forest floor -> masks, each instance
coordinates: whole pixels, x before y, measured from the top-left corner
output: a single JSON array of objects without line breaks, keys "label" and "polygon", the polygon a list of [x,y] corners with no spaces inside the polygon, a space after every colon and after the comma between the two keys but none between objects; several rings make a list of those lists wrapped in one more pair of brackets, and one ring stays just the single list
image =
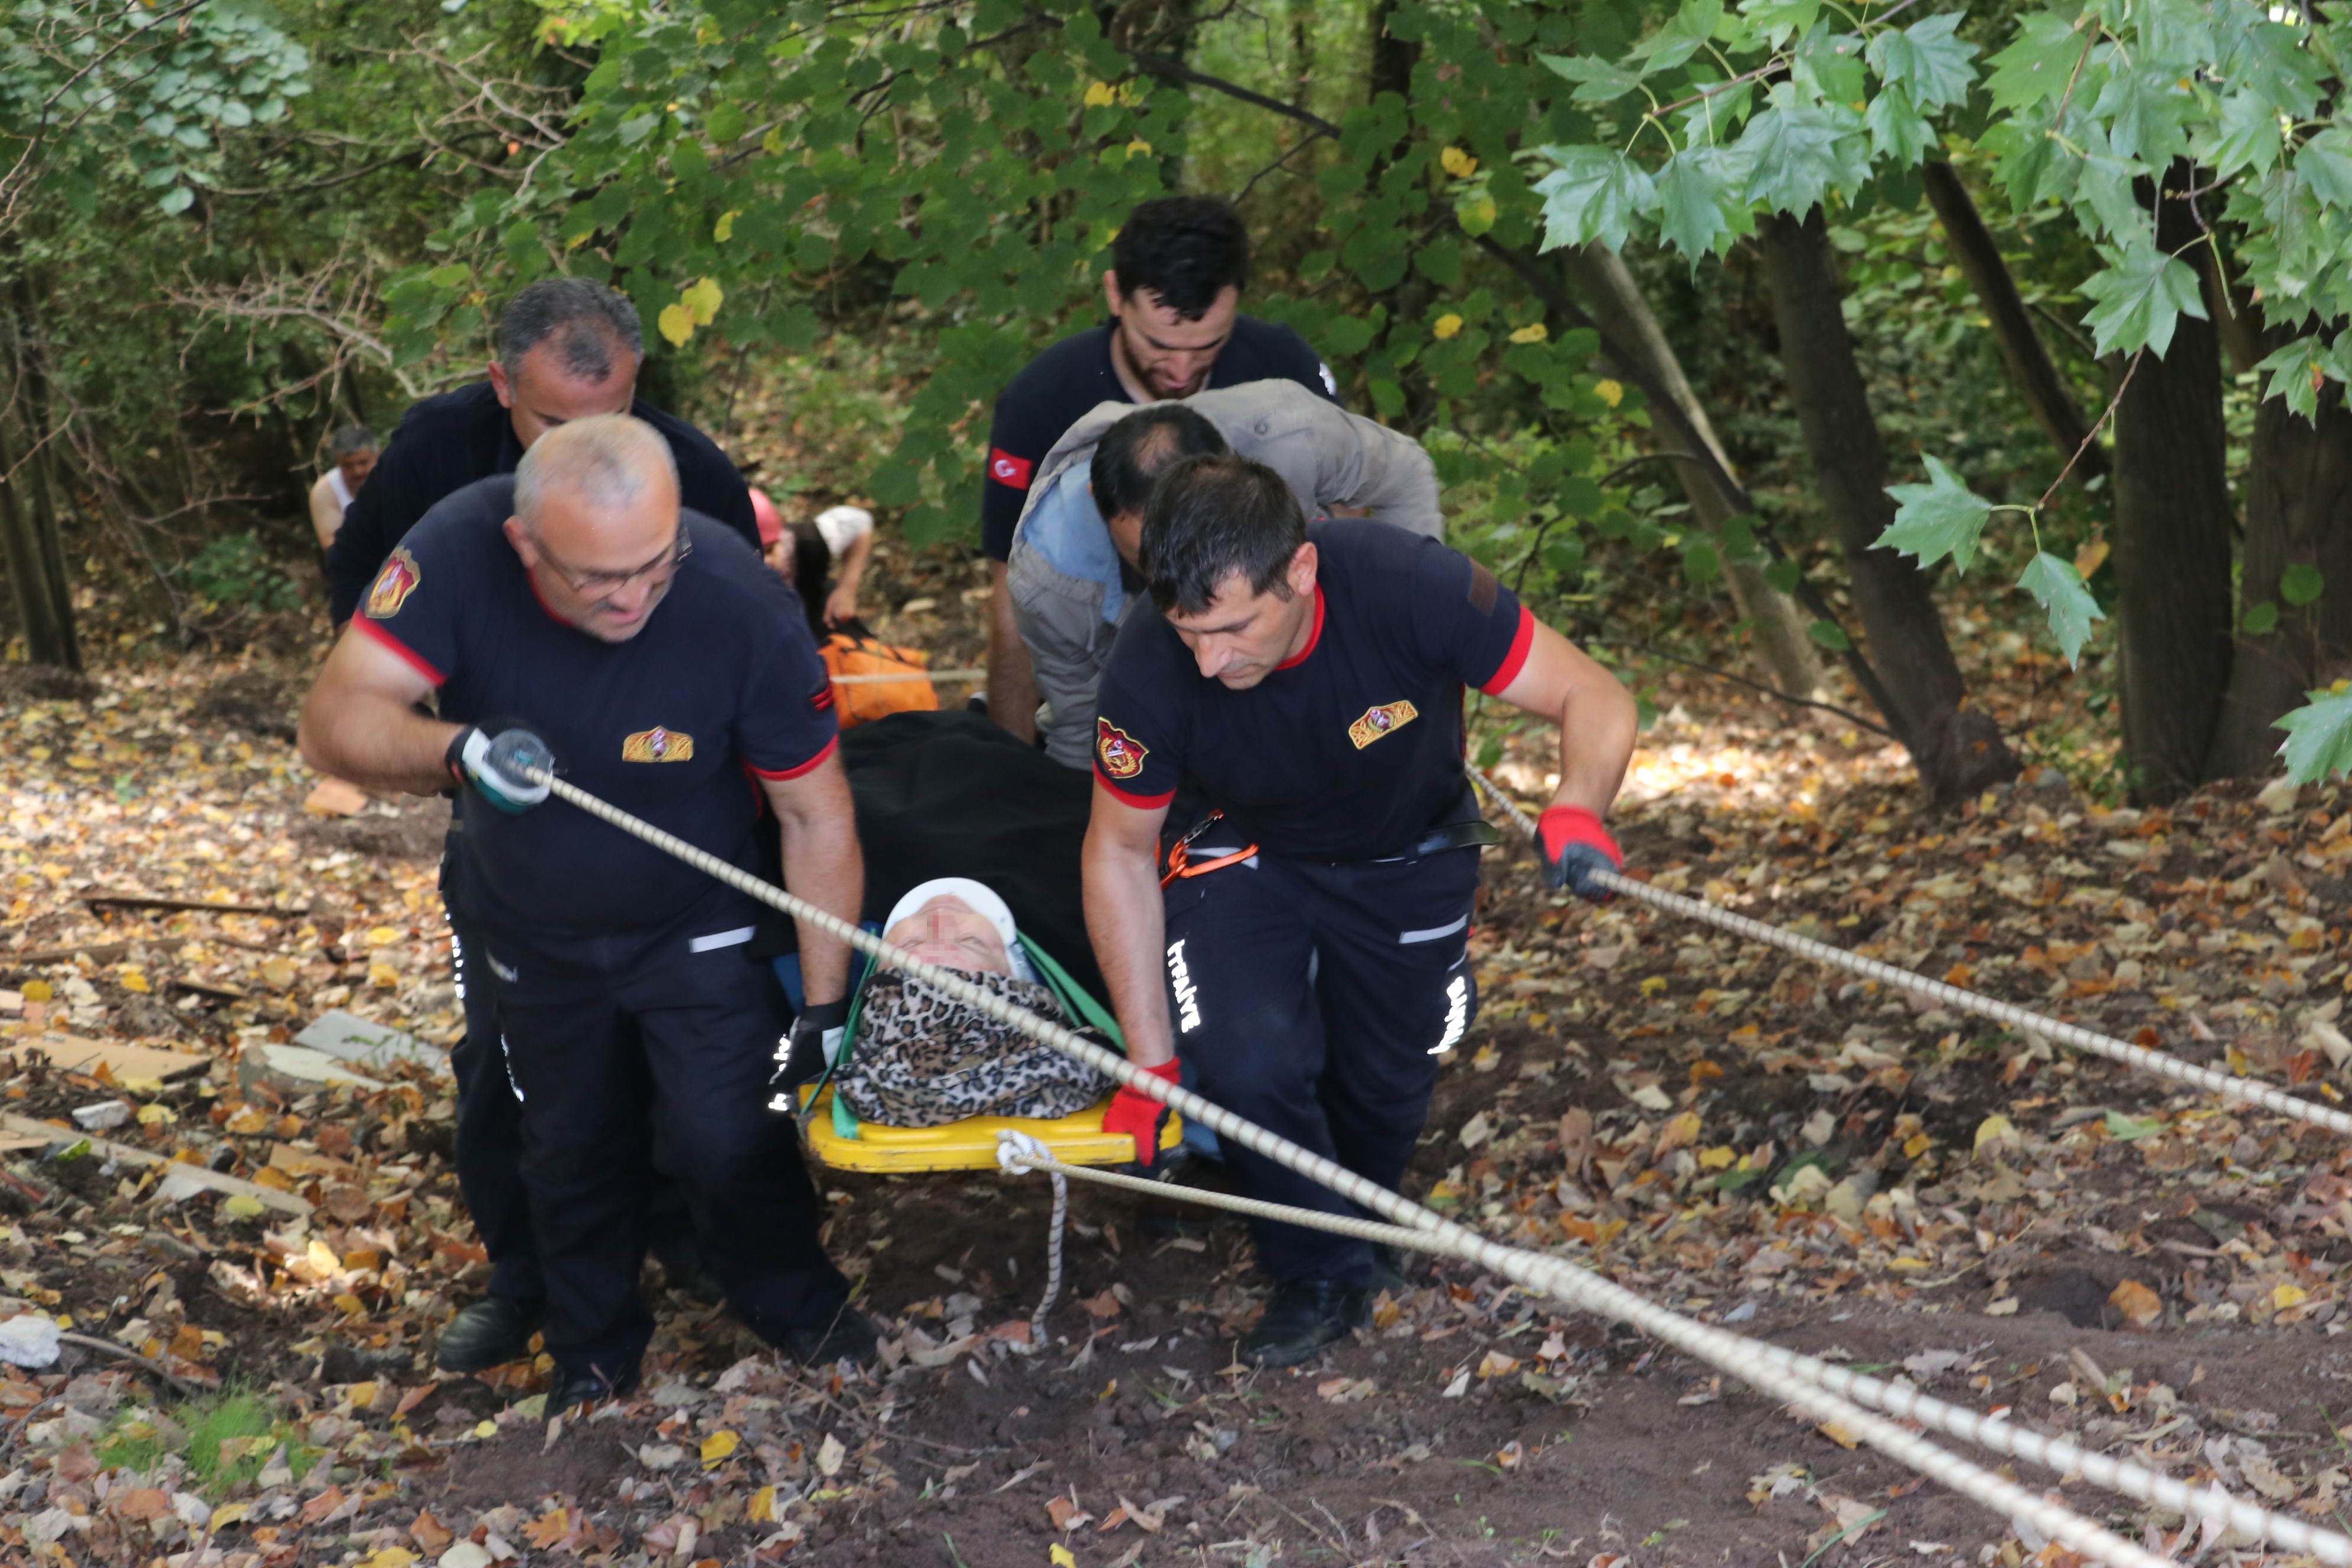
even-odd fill
[{"label": "forest floor", "polygon": [[[1671,1352],[1458,1267],[1418,1264],[1366,1331],[1307,1368],[1252,1373],[1231,1352],[1266,1294],[1238,1224],[1171,1225],[1122,1198],[1076,1192],[1066,1293],[1033,1344],[1048,1195],[1036,1179],[826,1177],[830,1245],[887,1329],[885,1365],[857,1375],[780,1367],[719,1307],[647,1273],[660,1323],[642,1395],[569,1428],[544,1420],[541,1370],[436,1379],[431,1336],[486,1272],[450,1173],[450,1086],[430,1060],[369,1069],[373,1084],[307,1089],[268,1071],[269,1049],[337,1007],[446,1046],[457,1027],[435,879],[443,805],[380,801],[347,818],[307,816],[308,777],[287,742],[303,670],[194,662],[101,672],[87,693],[21,685],[0,704],[2,1111],[50,1126],[0,1141],[0,1317],[35,1311],[152,1362],[69,1342],[57,1365],[0,1369],[0,1559],[204,1568],[585,1562],[1116,1568],[1286,1563],[1592,1565],[2073,1562],[2063,1553]],[[1601,909],[1549,895],[1517,849],[1490,854],[1475,941],[1485,1013],[1444,1073],[1408,1192],[1507,1239],[1571,1258],[1698,1318],[1869,1369],[2339,1523],[2352,1458],[2331,1412],[2351,1399],[2352,1152],[2297,1123],[2245,1112],[1621,901]],[[1769,707],[1695,678],[1667,680],[1616,820],[1634,868],[1781,925],[2162,1048],[2339,1100],[2351,813],[2334,790],[2211,790],[2168,811],[2105,810],[2049,769],[1950,811],[1907,786],[1899,757],[1832,716]],[[74,1038],[150,1045],[201,1058],[185,1077],[65,1071]],[[2181,1521],[2032,1471],[2026,1481],[2163,1546]],[[2021,657],[1990,689],[2016,731],[2050,720],[2049,671]],[[919,594],[961,605],[971,582],[888,578],[884,634],[922,639]],[[90,903],[124,894],[247,906],[235,914]],[[257,1183],[225,1195],[136,1153]],[[1514,741],[1504,778],[1539,790],[1541,758]],[[2217,1545],[2202,1561],[2289,1562]]]}]

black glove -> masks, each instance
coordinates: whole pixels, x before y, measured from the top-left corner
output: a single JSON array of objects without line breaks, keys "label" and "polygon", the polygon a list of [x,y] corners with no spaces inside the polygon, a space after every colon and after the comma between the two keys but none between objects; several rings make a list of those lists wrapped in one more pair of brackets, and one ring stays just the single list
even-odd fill
[{"label": "black glove", "polygon": [[524,769],[552,773],[555,764],[550,748],[537,735],[520,728],[509,729],[493,738],[478,728],[469,726],[454,737],[445,754],[445,763],[460,784],[471,784],[495,808],[515,815],[544,802],[551,792],[546,783],[528,780]]},{"label": "black glove", "polygon": [[805,1007],[794,1020],[789,1033],[779,1042],[775,1055],[777,1066],[771,1081],[770,1110],[787,1112],[797,1110],[796,1089],[823,1074],[834,1051],[837,1051],[850,1005],[845,997],[835,1002]]}]

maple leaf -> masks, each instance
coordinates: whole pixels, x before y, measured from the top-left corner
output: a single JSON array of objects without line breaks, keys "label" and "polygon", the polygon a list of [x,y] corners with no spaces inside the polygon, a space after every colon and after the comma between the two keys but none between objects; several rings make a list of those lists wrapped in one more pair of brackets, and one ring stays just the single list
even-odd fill
[{"label": "maple leaf", "polygon": [[1899,503],[1894,522],[1876,540],[1875,546],[1913,554],[1923,569],[1948,555],[1963,574],[1972,561],[1992,509],[1977,496],[1935,456],[1922,454],[1929,477],[1929,483],[1889,486],[1886,492]]},{"label": "maple leaf", "polygon": [[2075,664],[2094,622],[2105,618],[2071,563],[2048,552],[2038,552],[2017,583],[2043,605],[2053,632],[2071,666]]}]

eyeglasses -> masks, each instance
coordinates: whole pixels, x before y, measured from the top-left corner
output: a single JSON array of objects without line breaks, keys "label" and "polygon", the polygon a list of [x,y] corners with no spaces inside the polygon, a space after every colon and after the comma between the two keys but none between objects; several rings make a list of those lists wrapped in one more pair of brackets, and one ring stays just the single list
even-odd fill
[{"label": "eyeglasses", "polygon": [[673,543],[653,561],[628,572],[578,572],[563,563],[540,542],[532,541],[536,554],[577,594],[606,598],[643,578],[666,578],[691,556],[692,539],[682,521],[677,530]]}]

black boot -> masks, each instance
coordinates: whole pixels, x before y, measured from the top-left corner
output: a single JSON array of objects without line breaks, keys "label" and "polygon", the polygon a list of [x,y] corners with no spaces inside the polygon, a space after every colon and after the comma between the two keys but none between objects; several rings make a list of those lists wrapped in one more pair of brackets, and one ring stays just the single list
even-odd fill
[{"label": "black boot", "polygon": [[436,1343],[436,1366],[444,1373],[473,1373],[529,1357],[529,1342],[541,1323],[543,1302],[492,1295],[458,1311],[442,1331]]},{"label": "black boot", "polygon": [[1368,1320],[1368,1299],[1365,1288],[1330,1279],[1307,1279],[1280,1284],[1255,1329],[1242,1341],[1237,1352],[1242,1359],[1266,1367],[1286,1367],[1307,1361]]},{"label": "black boot", "polygon": [[1390,1244],[1375,1243],[1372,1247],[1373,1260],[1371,1275],[1366,1289],[1369,1296],[1376,1297],[1383,1291],[1400,1297],[1412,1288],[1404,1271],[1405,1255]]},{"label": "black boot", "polygon": [[577,1372],[559,1366],[546,1396],[545,1415],[551,1417],[569,1414],[584,1405],[626,1395],[635,1390],[638,1380],[635,1372],[615,1381],[595,1368]]},{"label": "black boot", "polygon": [[853,1307],[845,1307],[832,1323],[821,1328],[794,1329],[787,1332],[781,1349],[803,1364],[814,1367],[830,1365],[845,1357],[859,1367],[872,1363],[877,1352],[877,1336],[871,1323],[863,1313]]}]

